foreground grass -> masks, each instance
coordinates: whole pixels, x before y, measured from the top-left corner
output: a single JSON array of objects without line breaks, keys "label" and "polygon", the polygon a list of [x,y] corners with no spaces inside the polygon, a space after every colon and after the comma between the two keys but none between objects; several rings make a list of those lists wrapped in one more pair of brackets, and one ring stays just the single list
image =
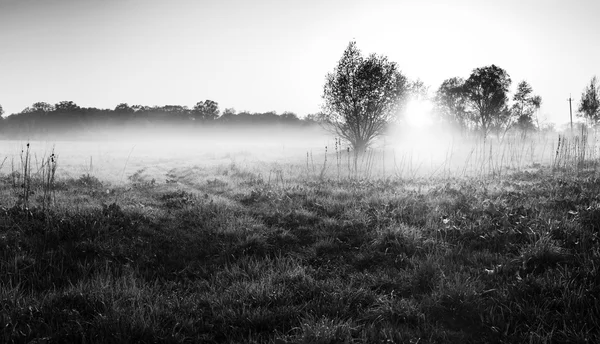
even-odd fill
[{"label": "foreground grass", "polygon": [[515,174],[501,180],[455,179],[437,180],[355,180],[333,181],[302,180],[267,182],[260,176],[232,166],[203,181],[189,182],[182,171],[171,171],[168,184],[150,182],[137,175],[127,187],[112,188],[89,176],[57,182],[53,207],[36,206],[35,194],[27,208],[19,200],[19,190],[14,190],[9,177],[2,180],[0,222],[0,342],[39,343],[203,342],[208,343],[367,343],[600,342],[600,180],[593,172],[565,177],[545,171]]}]

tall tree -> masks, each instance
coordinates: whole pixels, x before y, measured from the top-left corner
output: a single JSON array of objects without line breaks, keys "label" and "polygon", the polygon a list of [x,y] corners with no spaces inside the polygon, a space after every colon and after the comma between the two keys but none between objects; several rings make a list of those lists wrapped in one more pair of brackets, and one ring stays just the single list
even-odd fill
[{"label": "tall tree", "polygon": [[399,70],[396,63],[388,61],[387,57],[372,54],[364,58],[353,40],[347,47],[337,65],[332,73],[327,74],[323,92],[324,108],[336,134],[348,141],[357,153],[362,153],[374,139],[383,133],[389,123],[397,119],[399,110],[405,99],[408,89],[407,79]]},{"label": "tall tree", "polygon": [[498,129],[505,125],[510,118],[510,112],[507,105],[509,88],[511,83],[511,79],[506,71],[499,67],[492,65],[474,69],[469,78],[465,81],[464,88],[467,96],[469,108],[478,127],[485,138],[491,129]]},{"label": "tall tree", "polygon": [[527,81],[522,81],[518,84],[516,93],[513,95],[512,116],[515,120],[515,126],[522,130],[525,136],[527,131],[530,131],[536,127],[533,116],[536,111],[540,108],[542,100],[540,96],[532,94],[533,90]]},{"label": "tall tree", "polygon": [[4,110],[2,106],[0,104],[0,117],[4,114]]},{"label": "tall tree", "polygon": [[219,110],[218,103],[214,101],[210,100],[201,101],[196,104],[193,109],[192,112],[195,119],[200,120],[208,121],[215,120],[219,115]]},{"label": "tall tree", "polygon": [[578,110],[578,115],[588,120],[593,124],[597,124],[600,119],[600,89],[596,75],[591,80],[589,85],[585,88],[582,94]]},{"label": "tall tree", "polygon": [[467,103],[468,99],[464,87],[465,81],[463,78],[455,77],[443,81],[436,93],[434,101],[437,112],[443,121],[456,126],[464,130],[472,126],[472,119],[469,112],[467,110]]}]

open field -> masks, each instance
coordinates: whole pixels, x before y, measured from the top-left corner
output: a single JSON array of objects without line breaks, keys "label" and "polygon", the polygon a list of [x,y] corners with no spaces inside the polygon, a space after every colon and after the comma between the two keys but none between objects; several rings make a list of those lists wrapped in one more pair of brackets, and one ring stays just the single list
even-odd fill
[{"label": "open field", "polygon": [[[438,146],[384,142],[355,162],[352,153],[321,133],[314,133],[308,145],[306,132],[296,136],[289,134],[275,141],[226,139],[163,141],[30,143],[29,154],[25,142],[4,142],[0,181],[0,343],[116,343],[129,342],[152,343],[514,343],[600,343],[600,177],[597,166],[600,157],[594,137],[560,139],[557,134],[465,144],[438,142]],[[59,158],[51,160],[52,147]]]}]

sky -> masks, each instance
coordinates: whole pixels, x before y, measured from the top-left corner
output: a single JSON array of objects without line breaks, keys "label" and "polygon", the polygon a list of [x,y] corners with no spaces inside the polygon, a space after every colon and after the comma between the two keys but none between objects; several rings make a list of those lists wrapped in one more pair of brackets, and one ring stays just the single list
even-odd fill
[{"label": "sky", "polygon": [[120,103],[147,105],[182,105],[192,107],[195,103],[208,99],[218,102],[220,107],[252,112],[291,111],[301,116],[320,111],[325,75],[332,71],[350,41],[355,40],[363,53],[386,55],[409,79],[420,79],[434,92],[445,79],[453,77],[467,78],[474,68],[494,64],[506,70],[513,80],[512,92],[520,80],[527,80],[543,101],[539,116],[549,122],[564,123],[569,121],[569,94],[575,101],[572,106],[575,111],[583,90],[594,75],[600,76],[600,1],[512,0],[495,1],[473,0],[370,0],[255,0],[0,0],[0,104],[7,114],[16,113],[40,100],[52,104],[69,99],[84,107],[113,108]]}]

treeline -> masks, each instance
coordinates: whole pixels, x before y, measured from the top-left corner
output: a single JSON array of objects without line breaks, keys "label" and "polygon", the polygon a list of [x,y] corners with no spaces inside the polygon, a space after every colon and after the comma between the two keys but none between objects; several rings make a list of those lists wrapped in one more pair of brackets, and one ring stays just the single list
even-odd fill
[{"label": "treeline", "polygon": [[[519,82],[513,95],[509,98],[509,88],[511,84],[511,79],[507,72],[501,68],[492,65],[474,69],[468,79],[457,77],[444,80],[437,90],[432,98],[437,116],[443,122],[466,131],[478,131],[486,135],[493,132],[500,133],[512,129],[519,129],[524,135],[529,131],[544,129],[553,129],[553,124],[541,125],[537,114],[542,102],[541,96],[534,94],[531,85],[525,80]],[[591,127],[597,126],[600,122],[600,83],[594,75],[583,91],[574,114],[585,122],[580,125]]]},{"label": "treeline", "polygon": [[80,107],[72,101],[62,101],[54,105],[43,102],[37,102],[17,113],[4,118],[0,121],[0,135],[5,138],[18,138],[22,137],[35,138],[51,137],[58,135],[70,137],[84,137],[88,135],[109,130],[117,133],[129,130],[143,131],[147,129],[157,131],[171,128],[176,129],[215,126],[268,126],[272,125],[299,126],[308,126],[316,124],[321,116],[317,115],[309,115],[302,119],[292,112],[285,112],[278,114],[273,111],[261,113],[239,112],[231,108],[220,111],[218,103],[212,100],[200,101],[191,109],[186,106],[173,105],[157,106],[129,105],[123,102],[112,109],[104,109]]},{"label": "treeline", "polygon": [[[434,111],[440,121],[466,131],[479,131],[485,135],[494,132],[505,132],[510,129],[517,129],[524,133],[536,130],[553,128],[552,124],[541,124],[537,115],[542,103],[542,97],[534,94],[532,86],[525,80],[519,82],[514,93],[510,97],[509,90],[512,82],[508,73],[498,66],[492,65],[474,69],[468,78],[455,77],[444,80],[431,98],[434,105]],[[600,83],[595,75],[583,91],[574,114],[584,120],[584,126],[597,126],[600,122]]]},{"label": "treeline", "polygon": [[518,83],[516,91],[510,98],[509,94],[512,81],[508,73],[503,69],[495,65],[491,65],[474,69],[468,78],[455,77],[444,80],[436,92],[433,100],[437,114],[442,121],[464,130],[481,132],[484,136],[492,132],[499,133],[515,127],[524,133],[541,128],[536,115],[542,103],[542,98],[538,95],[533,94],[533,90],[529,83],[524,80]]}]

